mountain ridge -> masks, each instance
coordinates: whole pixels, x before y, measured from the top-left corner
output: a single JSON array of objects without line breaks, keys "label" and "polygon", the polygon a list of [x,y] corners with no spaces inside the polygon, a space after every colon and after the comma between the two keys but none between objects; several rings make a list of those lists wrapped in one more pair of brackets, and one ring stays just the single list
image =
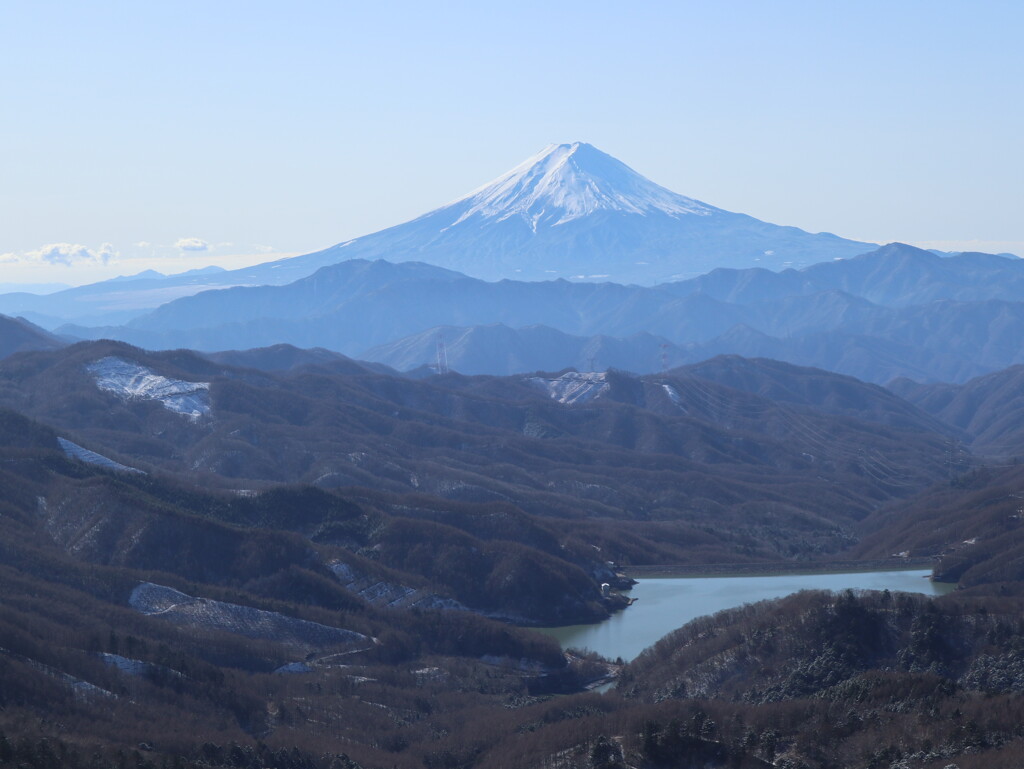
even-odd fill
[{"label": "mountain ridge", "polygon": [[40,327],[23,318],[17,318],[0,315],[0,359],[7,357],[18,352],[34,350],[55,349],[66,345],[67,343]]},{"label": "mountain ridge", "polygon": [[[592,356],[578,357],[592,342],[564,337],[609,337],[599,344],[607,350],[621,345],[616,341],[644,333],[664,339],[673,365],[725,353],[784,359],[795,364],[818,366],[882,384],[901,376],[927,381],[960,381],[1024,361],[1024,303],[1012,299],[1024,295],[1024,261],[983,255],[942,257],[902,244],[891,244],[870,254],[796,271],[716,271],[697,281],[646,286],[561,280],[488,282],[424,263],[351,260],[333,265],[288,286],[238,287],[176,300],[122,327],[62,327],[62,333],[90,338],[112,337],[151,349],[185,347],[211,352],[286,343],[305,348],[322,347],[355,357],[365,355],[404,368],[436,361],[436,343],[431,328],[467,329],[502,324],[516,332],[505,336],[515,353],[497,368],[487,368],[481,355],[496,352],[485,348],[451,367],[474,373],[508,373],[579,366]],[[920,304],[891,293],[879,297],[874,276],[889,274],[892,286],[906,285],[921,266],[935,279],[918,289]],[[543,344],[561,346],[566,358],[537,357],[520,329],[538,325],[557,330]],[[647,372],[658,369],[659,355],[651,349],[637,357],[624,350],[603,361],[603,365]],[[383,346],[402,351],[393,359]],[[476,334],[495,334],[482,327]]]},{"label": "mountain ridge", "polygon": [[900,307],[942,299],[973,301],[992,299],[1019,300],[1024,297],[1024,258],[969,252],[943,256],[902,243],[895,242],[846,260],[819,263],[800,270],[789,269],[778,272],[757,268],[747,269],[719,268],[694,279],[663,284],[659,288],[681,295],[703,292],[723,301],[747,303],[794,295],[801,295],[828,290],[841,290],[879,304]]}]

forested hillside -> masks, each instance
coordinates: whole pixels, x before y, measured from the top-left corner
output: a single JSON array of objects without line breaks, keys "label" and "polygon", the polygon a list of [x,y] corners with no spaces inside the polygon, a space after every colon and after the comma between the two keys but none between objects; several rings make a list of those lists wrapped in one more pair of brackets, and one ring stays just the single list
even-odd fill
[{"label": "forested hillside", "polygon": [[225,366],[187,351],[148,353],[116,342],[82,343],[62,352],[25,355],[0,363],[0,403],[67,430],[69,439],[120,463],[230,490],[259,490],[273,483],[308,483],[324,489],[360,488],[458,502],[504,504],[530,515],[573,520],[573,531],[602,549],[606,559],[626,563],[802,559],[836,553],[850,544],[854,523],[890,500],[905,498],[942,477],[949,428],[879,388],[819,371],[810,390],[806,370],[755,364],[746,378],[729,378],[725,361],[716,369],[685,369],[647,378],[623,374],[579,375],[572,372],[503,378],[449,375],[417,381],[336,361],[275,372]]},{"label": "forested hillside", "polygon": [[[1019,468],[989,466],[966,449],[971,433],[878,387],[827,372],[729,356],[654,376],[561,372],[512,377],[437,376],[415,381],[327,354],[285,348],[210,359],[185,351],[152,354],[114,342],[13,355],[0,367],[0,582],[0,764],[24,767],[217,766],[333,768],[718,767],[1013,767],[1022,753],[1018,614],[1023,559]],[[700,619],[667,637],[629,665],[570,650],[524,626],[598,621],[627,606],[629,581],[618,569],[640,564],[818,564],[859,559],[897,565],[907,558],[934,557],[935,575],[962,588],[948,597],[808,593]],[[605,696],[585,692],[585,685],[614,678],[619,684]]]}]

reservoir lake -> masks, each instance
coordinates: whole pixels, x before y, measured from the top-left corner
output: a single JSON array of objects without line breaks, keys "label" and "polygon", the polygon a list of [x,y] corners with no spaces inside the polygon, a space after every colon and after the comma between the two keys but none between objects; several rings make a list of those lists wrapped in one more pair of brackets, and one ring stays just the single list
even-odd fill
[{"label": "reservoir lake", "polygon": [[613,660],[620,656],[624,661],[632,660],[643,650],[668,633],[695,618],[745,604],[784,596],[806,589],[823,589],[837,591],[848,589],[888,590],[938,595],[952,591],[956,585],[934,583],[928,579],[930,570],[894,571],[755,576],[641,578],[627,595],[636,600],[634,604],[601,623],[536,629],[557,639],[564,648],[587,648]]}]

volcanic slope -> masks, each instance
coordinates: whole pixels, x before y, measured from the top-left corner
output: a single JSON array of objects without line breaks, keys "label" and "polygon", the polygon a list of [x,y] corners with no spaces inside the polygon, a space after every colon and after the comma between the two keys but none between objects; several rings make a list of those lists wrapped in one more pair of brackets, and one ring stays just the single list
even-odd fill
[{"label": "volcanic slope", "polygon": [[773,269],[848,257],[871,250],[871,244],[847,240],[828,233],[811,234],[793,227],[783,227],[720,209],[663,188],[588,143],[551,145],[503,175],[463,197],[414,220],[293,261],[278,263],[283,270],[294,264],[330,264],[350,258],[424,261],[488,280],[506,279],[599,278],[621,283],[651,284],[701,274],[716,267],[762,266]]},{"label": "volcanic slope", "polygon": [[[224,367],[186,351],[150,354],[120,343],[82,343],[59,353],[22,354],[0,364],[0,402],[68,430],[70,440],[126,465],[170,472],[224,488],[260,488],[271,482],[307,482],[326,488],[362,487],[391,493],[512,506],[528,513],[572,520],[592,537],[606,537],[609,559],[623,562],[808,557],[845,548],[851,524],[887,500],[913,493],[941,475],[946,439],[931,418],[908,407],[888,425],[824,411],[810,404],[782,403],[681,372],[649,377],[568,373],[507,378],[446,376],[419,381],[367,371],[339,375],[315,366],[279,373]],[[892,410],[892,395],[862,384],[859,398]],[[856,388],[851,379],[836,377],[838,390]],[[136,379],[115,380],[111,372],[135,372]],[[636,522],[627,538],[622,521]]]}]

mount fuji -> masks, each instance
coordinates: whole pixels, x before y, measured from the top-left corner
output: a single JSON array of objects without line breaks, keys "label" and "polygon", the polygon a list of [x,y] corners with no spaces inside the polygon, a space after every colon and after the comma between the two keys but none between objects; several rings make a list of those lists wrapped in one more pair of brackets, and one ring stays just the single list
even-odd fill
[{"label": "mount fuji", "polygon": [[282,273],[308,274],[315,268],[351,259],[425,262],[486,280],[588,279],[647,285],[693,277],[719,267],[762,267],[774,270],[851,257],[877,247],[826,233],[812,234],[796,228],[770,224],[746,215],[729,212],[661,187],[590,144],[578,143],[552,145],[491,182],[457,200],[410,221],[318,252],[265,265],[278,273],[274,282],[279,284]]},{"label": "mount fuji", "polygon": [[321,268],[352,260],[429,263],[484,280],[592,280],[649,285],[692,278],[719,267],[782,269],[855,256],[875,249],[876,245],[848,240],[826,233],[812,234],[794,227],[779,226],[715,207],[663,188],[587,143],[552,145],[493,181],[448,204],[415,219],[317,252],[233,270],[210,270],[167,276],[144,274],[75,288],[44,296],[22,293],[0,295],[0,314],[21,315],[51,330],[68,321],[91,327],[123,323],[173,299],[211,289],[235,286],[285,285],[312,275]]}]

